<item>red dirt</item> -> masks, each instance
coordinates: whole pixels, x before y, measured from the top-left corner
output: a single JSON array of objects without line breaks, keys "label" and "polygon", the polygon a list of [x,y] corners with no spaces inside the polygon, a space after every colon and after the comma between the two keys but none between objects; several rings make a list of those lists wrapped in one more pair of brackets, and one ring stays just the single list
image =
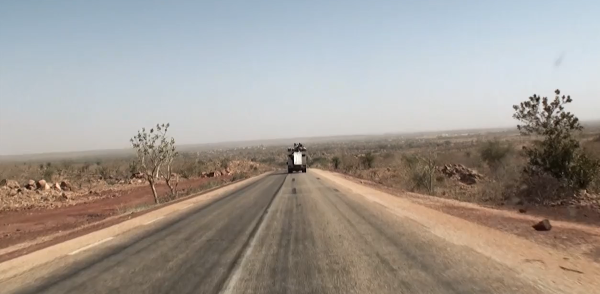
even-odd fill
[{"label": "red dirt", "polygon": [[[124,212],[130,209],[146,205],[152,205],[154,201],[151,191],[148,186],[144,185],[122,191],[118,197],[101,198],[110,194],[114,195],[114,191],[101,191],[97,200],[53,209],[37,209],[21,211],[10,211],[0,212],[0,250],[13,245],[62,232],[69,231],[84,226],[101,221]],[[180,182],[179,188],[184,196],[187,191],[198,189],[211,181],[231,182],[230,175],[217,178],[206,178],[194,179]],[[158,184],[156,188],[159,195],[167,195],[168,187],[164,184]],[[114,221],[110,219],[109,223]]]}]

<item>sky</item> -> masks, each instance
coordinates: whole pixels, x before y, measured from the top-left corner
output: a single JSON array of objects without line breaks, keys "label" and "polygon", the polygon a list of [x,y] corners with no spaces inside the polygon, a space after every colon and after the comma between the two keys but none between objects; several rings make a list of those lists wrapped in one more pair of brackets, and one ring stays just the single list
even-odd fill
[{"label": "sky", "polygon": [[163,1],[140,0],[66,1],[32,1],[2,0],[0,4],[0,155],[123,148],[130,147],[129,139],[141,128],[169,122],[170,132],[179,144],[186,144],[295,137],[385,133],[515,126],[512,106],[533,94],[551,97],[556,88],[572,96],[574,102],[567,108],[583,120],[600,118],[600,1],[530,1],[326,0],[283,1],[279,0]]}]

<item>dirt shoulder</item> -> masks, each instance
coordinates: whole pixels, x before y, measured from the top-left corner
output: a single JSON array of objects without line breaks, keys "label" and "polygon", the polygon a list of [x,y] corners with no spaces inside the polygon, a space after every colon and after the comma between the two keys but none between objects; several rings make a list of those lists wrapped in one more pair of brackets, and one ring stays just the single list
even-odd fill
[{"label": "dirt shoulder", "polygon": [[[338,176],[356,183],[361,184],[392,195],[408,199],[415,203],[462,219],[517,236],[542,245],[583,256],[600,263],[600,212],[592,209],[561,207],[519,207],[515,206],[493,207],[486,207],[476,204],[449,199],[407,192],[392,188],[373,182],[338,173],[332,173]],[[549,219],[553,227],[550,231],[540,232],[534,230],[531,226],[543,219]]]},{"label": "dirt shoulder", "polygon": [[[508,216],[509,212],[482,208],[467,209],[477,206],[467,203],[463,206],[464,212],[461,217],[458,213],[447,213],[437,205],[430,204],[428,197],[417,198],[407,193],[403,194],[389,193],[360,180],[336,173],[313,169],[314,174],[333,182],[348,193],[358,193],[374,203],[382,205],[393,214],[411,219],[419,223],[427,230],[452,243],[467,247],[509,267],[531,282],[535,284],[548,293],[591,293],[600,288],[600,263],[592,257],[600,242],[600,229],[594,226],[562,221],[553,222],[554,227],[548,232],[538,232],[531,228],[532,221],[516,215]],[[562,238],[555,238],[555,236],[566,236],[567,232],[575,234],[583,239],[576,243],[563,242]],[[562,246],[548,246],[553,239]],[[525,230],[530,230],[525,235],[517,232]],[[537,238],[542,238],[549,243],[542,242]],[[449,206],[458,209],[459,205]],[[449,202],[442,201],[445,205]],[[430,203],[441,203],[434,201]]]},{"label": "dirt shoulder", "polygon": [[[41,208],[15,211],[0,211],[0,261],[2,261],[70,239],[96,230],[110,226],[132,217],[152,210],[159,207],[154,205],[154,201],[151,191],[147,185],[139,185],[118,191],[108,190],[96,193],[84,201],[72,205],[46,209]],[[233,181],[232,175],[215,178],[200,178],[183,181],[178,185],[182,195],[210,190],[217,187],[221,187]],[[159,195],[167,195],[168,187],[164,184],[157,184],[157,191]]]},{"label": "dirt shoulder", "polygon": [[[338,173],[334,174],[355,183],[362,184],[386,193],[411,200],[411,201],[456,217],[521,237],[531,241],[558,249],[580,254],[600,262],[600,212],[592,209],[561,207],[520,207],[514,206],[492,207],[485,207],[477,204],[408,192],[392,188],[373,182]],[[549,219],[553,227],[551,231],[541,232],[535,231],[531,226],[543,219]]]}]

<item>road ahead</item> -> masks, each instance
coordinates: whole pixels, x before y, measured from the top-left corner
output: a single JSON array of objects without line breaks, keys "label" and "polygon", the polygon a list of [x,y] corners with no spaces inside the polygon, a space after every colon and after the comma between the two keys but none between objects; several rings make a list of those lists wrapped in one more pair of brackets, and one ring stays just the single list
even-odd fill
[{"label": "road ahead", "polygon": [[541,293],[520,279],[515,272],[467,248],[453,245],[434,235],[417,223],[391,214],[382,206],[353,193],[345,193],[325,179],[320,179],[310,172],[306,174],[272,174],[207,204],[192,207],[179,217],[166,217],[142,228],[131,231],[80,253],[66,256],[0,283],[1,293],[273,293],[411,293]]}]

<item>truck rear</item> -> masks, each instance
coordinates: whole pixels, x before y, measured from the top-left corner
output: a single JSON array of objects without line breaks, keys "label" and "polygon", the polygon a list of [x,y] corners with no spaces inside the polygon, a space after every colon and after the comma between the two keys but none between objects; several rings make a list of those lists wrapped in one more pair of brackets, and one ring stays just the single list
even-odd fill
[{"label": "truck rear", "polygon": [[306,173],[307,165],[307,161],[306,148],[301,145],[303,144],[300,143],[296,144],[295,143],[293,148],[288,148],[288,159],[287,163],[288,173],[300,171],[301,172]]}]

